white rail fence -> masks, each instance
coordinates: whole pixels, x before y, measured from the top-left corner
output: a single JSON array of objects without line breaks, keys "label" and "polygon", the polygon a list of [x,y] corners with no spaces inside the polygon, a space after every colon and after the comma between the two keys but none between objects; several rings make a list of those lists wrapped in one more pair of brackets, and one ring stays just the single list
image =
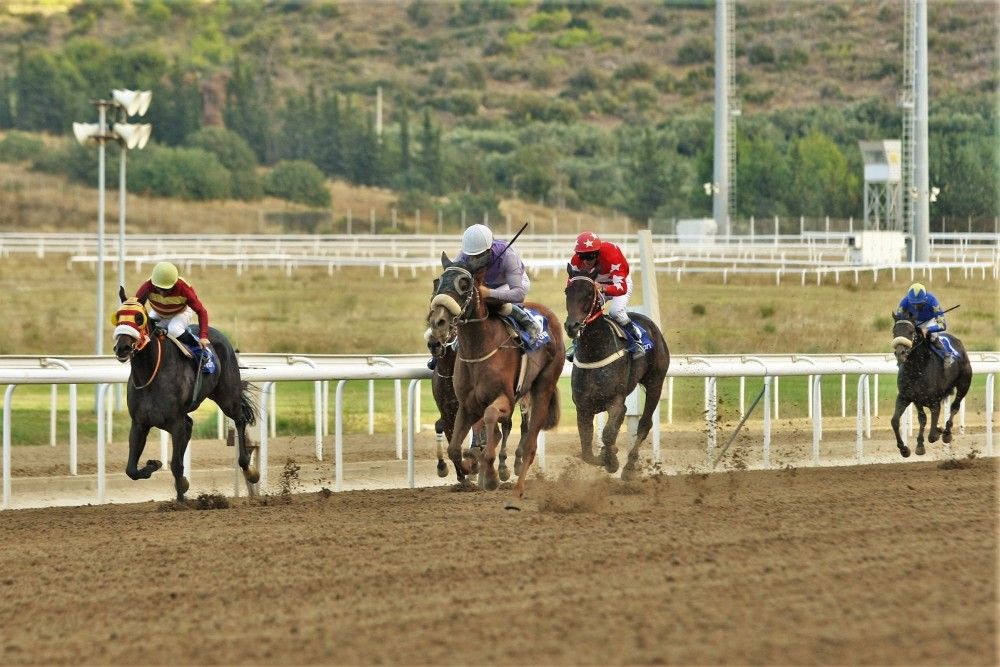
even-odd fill
[{"label": "white rail fence", "polygon": [[[884,355],[782,355],[778,356],[707,356],[675,357],[672,361],[666,394],[668,422],[672,422],[674,377],[700,377],[706,379],[704,396],[707,432],[706,461],[710,463],[717,449],[717,383],[720,378],[740,378],[740,414],[745,412],[745,378],[763,377],[763,467],[770,467],[771,429],[778,416],[778,389],[780,377],[809,377],[809,405],[813,437],[812,464],[819,465],[819,444],[822,438],[822,376],[841,375],[841,415],[846,416],[847,376],[857,376],[856,462],[864,461],[863,437],[871,438],[871,416],[877,413],[877,401],[872,401],[871,381],[875,382],[874,395],[878,394],[878,376],[897,372],[894,360]],[[289,381],[314,381],[315,393],[316,458],[323,461],[323,435],[328,435],[329,381],[336,381],[334,416],[334,457],[335,491],[343,488],[343,391],[347,381],[369,381],[369,429],[371,433],[374,408],[372,385],[375,380],[394,380],[397,459],[403,457],[402,381],[408,380],[406,424],[407,485],[415,484],[414,438],[419,429],[419,382],[430,377],[422,356],[390,357],[306,357],[295,355],[241,355],[243,379],[260,387],[259,463],[262,489],[267,487],[268,439],[274,437],[275,383]],[[5,385],[3,416],[3,496],[0,509],[8,509],[11,495],[12,401],[17,385],[52,385],[51,444],[55,444],[56,386],[70,385],[70,473],[76,475],[76,387],[80,384],[96,385],[97,427],[97,503],[105,503],[106,481],[106,445],[110,442],[113,410],[108,406],[109,388],[126,383],[130,369],[109,358],[81,357],[74,362],[59,358],[0,358],[0,385]],[[1000,373],[1000,352],[971,353],[974,374],[985,376],[986,455],[993,456],[993,411],[996,373]],[[657,413],[652,434],[653,460],[660,462],[660,419]],[[234,449],[234,496],[240,493],[241,474],[236,465]],[[544,470],[544,437],[539,440],[539,465]],[[630,422],[635,418],[637,400],[630,400]],[[161,438],[162,459],[167,460],[165,433]],[[568,377],[572,369],[568,363],[562,376]],[[964,425],[964,401],[959,424]],[[224,421],[218,419],[220,439]],[[912,419],[904,430],[910,432]]]}]

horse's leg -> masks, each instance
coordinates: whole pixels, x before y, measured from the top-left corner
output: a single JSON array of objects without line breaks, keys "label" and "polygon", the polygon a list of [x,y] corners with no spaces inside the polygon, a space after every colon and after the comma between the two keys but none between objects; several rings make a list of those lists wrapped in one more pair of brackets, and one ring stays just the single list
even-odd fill
[{"label": "horse's leg", "polygon": [[969,389],[971,384],[971,375],[960,377],[956,384],[956,393],[950,407],[949,413],[942,436],[943,443],[949,444],[952,439],[951,429],[955,415],[960,411],[961,404]]},{"label": "horse's leg", "polygon": [[512,420],[509,416],[501,419],[501,444],[498,456],[498,473],[500,481],[507,481],[510,477],[510,470],[506,464],[507,454],[507,442],[512,429]]},{"label": "horse's leg", "polygon": [[609,408],[607,421],[602,433],[602,459],[606,472],[613,474],[619,469],[619,463],[617,453],[616,440],[624,419],[626,410],[624,396],[617,396]]},{"label": "horse's leg", "polygon": [[601,460],[594,455],[593,450],[594,420],[595,414],[588,408],[577,407],[577,424],[581,450],[581,457],[584,462],[591,465],[602,465]]},{"label": "horse's leg", "polygon": [[[247,419],[241,414],[234,421],[237,433],[238,461],[249,490],[251,485],[257,484],[260,478],[259,470],[251,464],[251,454],[246,433]],[[256,489],[251,489],[250,492],[256,496]]]},{"label": "horse's leg", "polygon": [[484,412],[485,428],[487,435],[483,457],[483,476],[482,487],[487,490],[495,490],[499,484],[497,473],[494,466],[496,455],[496,449],[500,439],[499,421],[510,415],[513,407],[507,396],[499,396]]},{"label": "horse's leg", "polygon": [[473,422],[466,413],[464,407],[460,406],[456,415],[451,438],[447,451],[450,459],[454,465],[458,482],[464,483],[466,475],[472,471],[471,463],[467,463],[463,456],[462,445],[473,424]]},{"label": "horse's leg", "polygon": [[523,469],[523,463],[524,447],[527,436],[531,410],[527,402],[529,398],[522,398],[519,406],[520,414],[519,442],[515,452],[514,474],[520,476]]},{"label": "horse's leg", "polygon": [[914,453],[918,455],[925,455],[924,438],[924,432],[926,427],[927,419],[923,406],[915,405],[915,409],[917,413],[919,428],[916,447]]},{"label": "horse's leg", "polygon": [[524,483],[531,468],[531,464],[535,459],[535,452],[538,447],[538,434],[542,431],[542,426],[548,418],[552,391],[558,391],[554,384],[544,392],[532,392],[528,423],[528,429],[521,438],[521,445],[519,449],[523,450],[523,458],[521,464],[521,470],[517,475],[517,481],[514,485],[514,496],[507,504],[507,509],[520,509],[519,502],[524,496]]},{"label": "horse's leg", "polygon": [[142,469],[138,469],[138,461],[144,449],[150,427],[133,421],[130,431],[129,440],[129,454],[125,474],[133,480],[150,478],[151,474],[162,467],[162,462],[152,459],[148,460]]},{"label": "horse's leg", "polygon": [[[928,442],[933,443],[937,441],[940,435],[940,431],[938,427],[938,422],[941,409],[941,402],[940,400],[934,401],[930,407],[930,429],[928,435]],[[917,451],[916,454],[921,454],[921,451]]]},{"label": "horse's leg", "polygon": [[184,457],[191,436],[193,421],[188,415],[184,415],[182,419],[176,420],[169,430],[173,443],[172,454],[170,466],[175,480],[175,488],[177,496],[177,501],[182,502],[190,484],[183,473]]},{"label": "horse's leg", "polygon": [[444,443],[446,435],[443,417],[435,421],[435,434],[437,449],[437,456],[438,460],[437,467],[437,473],[439,477],[446,477],[448,473],[446,464],[444,460]]},{"label": "horse's leg", "polygon": [[894,413],[891,419],[891,423],[896,440],[897,447],[904,458],[910,457],[910,450],[903,442],[900,432],[900,417],[906,409],[910,402],[901,396],[897,396]]},{"label": "horse's leg", "polygon": [[658,381],[652,381],[645,388],[645,395],[643,412],[638,423],[635,438],[628,454],[628,460],[622,471],[622,479],[629,480],[633,478],[637,467],[640,447],[647,437],[653,425],[653,416],[660,398],[664,378],[660,377]]}]

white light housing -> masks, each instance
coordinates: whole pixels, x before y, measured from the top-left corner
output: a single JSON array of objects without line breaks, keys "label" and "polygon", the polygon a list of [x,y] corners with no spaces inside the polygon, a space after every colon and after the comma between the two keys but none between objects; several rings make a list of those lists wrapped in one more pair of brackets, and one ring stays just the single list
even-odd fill
[{"label": "white light housing", "polygon": [[141,149],[145,146],[151,135],[152,126],[149,124],[136,124],[114,123],[113,130],[121,140],[127,149],[131,150],[136,148]]},{"label": "white light housing", "polygon": [[151,91],[133,91],[125,89],[115,89],[112,92],[113,100],[122,107],[128,116],[137,115],[141,116],[146,113],[151,101]]},{"label": "white light housing", "polygon": [[76,139],[81,145],[87,145],[91,143],[97,143],[97,137],[100,132],[100,125],[95,123],[73,123],[73,132]]}]

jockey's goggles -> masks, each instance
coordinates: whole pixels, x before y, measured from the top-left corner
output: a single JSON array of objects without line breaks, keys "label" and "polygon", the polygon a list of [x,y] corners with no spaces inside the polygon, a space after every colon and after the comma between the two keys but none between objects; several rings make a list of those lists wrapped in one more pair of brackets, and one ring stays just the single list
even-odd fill
[{"label": "jockey's goggles", "polygon": [[577,253],[577,257],[582,261],[593,261],[597,259],[599,253],[596,251],[591,251],[593,252]]}]

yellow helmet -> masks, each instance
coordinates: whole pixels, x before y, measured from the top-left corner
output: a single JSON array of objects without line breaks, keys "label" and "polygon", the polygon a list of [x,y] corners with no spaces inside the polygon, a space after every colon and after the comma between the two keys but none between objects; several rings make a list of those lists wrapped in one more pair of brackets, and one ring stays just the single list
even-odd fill
[{"label": "yellow helmet", "polygon": [[923,284],[919,283],[913,283],[910,288],[907,295],[910,303],[917,304],[924,303],[927,299],[927,291]]},{"label": "yellow helmet", "polygon": [[154,268],[151,275],[151,281],[154,286],[163,289],[168,289],[174,286],[177,280],[179,275],[177,267],[173,264],[169,262],[159,262]]}]

